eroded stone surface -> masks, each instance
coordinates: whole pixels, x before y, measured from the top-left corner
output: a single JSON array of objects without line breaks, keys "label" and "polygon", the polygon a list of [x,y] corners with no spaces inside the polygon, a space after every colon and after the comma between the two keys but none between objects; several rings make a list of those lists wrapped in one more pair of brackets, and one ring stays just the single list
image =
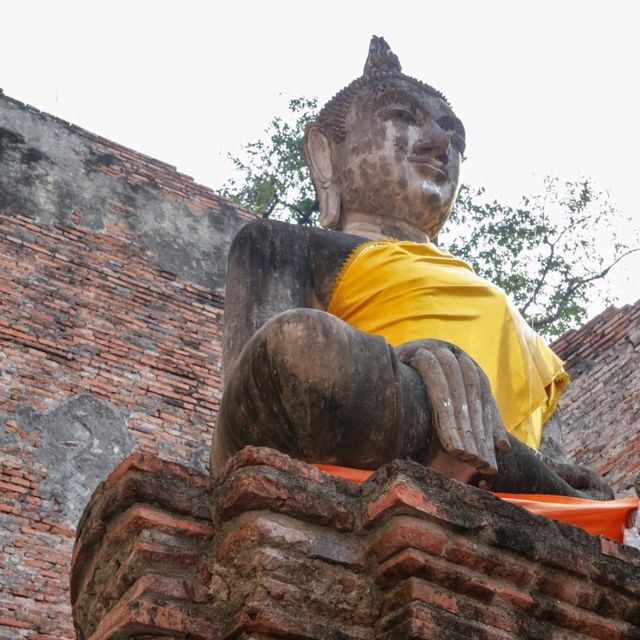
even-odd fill
[{"label": "eroded stone surface", "polygon": [[[460,164],[465,145],[464,127],[440,92],[403,73],[398,59],[383,38],[372,37],[363,75],[338,92],[305,129],[304,152],[315,187],[323,230],[262,220],[247,224],[234,239],[230,249],[227,294],[223,362],[225,385],[211,450],[211,473],[218,476],[227,460],[247,445],[272,447],[299,459],[373,470],[397,458],[414,460],[456,479],[502,492],[539,493],[574,496],[607,497],[611,491],[593,474],[572,474],[568,464],[551,467],[531,450],[538,445],[538,428],[526,418],[545,406],[553,406],[567,381],[558,358],[533,332],[502,290],[472,273],[466,265],[429,244],[445,223],[457,197]],[[446,287],[438,274],[443,259],[447,265]]]},{"label": "eroded stone surface", "polygon": [[[65,521],[71,526],[75,526],[91,495],[100,481],[106,478],[115,461],[129,454],[133,450],[134,439],[128,431],[126,422],[127,412],[111,403],[90,394],[81,394],[72,397],[44,411],[37,411],[25,405],[15,416],[18,427],[39,437],[40,445],[36,450],[36,458],[48,472],[43,484],[45,494],[51,496]],[[4,426],[0,423],[0,442],[6,439],[17,439],[5,432]]]},{"label": "eroded stone surface", "polygon": [[[440,638],[486,638],[504,640],[577,637],[624,640],[640,637],[640,552],[535,515],[413,463],[398,461],[382,468],[360,487],[349,485],[274,450],[251,447],[231,459],[217,483],[191,469],[139,454],[125,461],[96,492],[80,526],[72,570],[74,615],[79,640],[120,640],[143,637],[187,637],[197,640],[266,640],[284,638],[358,640]],[[326,517],[327,502],[334,504],[334,514],[348,512],[352,524],[345,529],[343,517]],[[212,508],[210,517],[203,512],[203,500]]]},{"label": "eroded stone surface", "polygon": [[[116,149],[114,143],[102,144],[99,138],[33,109],[27,109],[20,103],[5,99],[0,101],[0,160],[4,168],[0,175],[0,210],[8,214],[24,214],[43,224],[68,223],[75,213],[82,226],[96,232],[104,232],[112,222],[122,220],[123,209],[127,214],[126,219],[143,249],[149,251],[160,268],[212,290],[223,290],[226,270],[226,256],[231,239],[246,220],[222,199],[198,209],[192,208],[179,198],[170,199],[167,192],[178,175],[174,168],[161,162],[148,159],[155,166],[155,173],[136,177],[136,154],[124,148]],[[164,174],[169,174],[169,185],[164,184]]]}]

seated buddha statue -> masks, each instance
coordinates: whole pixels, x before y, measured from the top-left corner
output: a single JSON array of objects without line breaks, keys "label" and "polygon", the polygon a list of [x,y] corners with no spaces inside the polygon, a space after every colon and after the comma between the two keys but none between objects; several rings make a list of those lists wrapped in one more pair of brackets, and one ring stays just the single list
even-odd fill
[{"label": "seated buddha statue", "polygon": [[450,214],[458,192],[461,158],[465,148],[465,129],[444,96],[428,85],[402,73],[399,61],[382,38],[373,37],[363,74],[332,98],[305,132],[305,155],[317,191],[322,229],[263,219],[246,225],[237,235],[230,250],[226,296],[223,365],[225,385],[212,447],[211,468],[215,476],[228,458],[246,445],[269,446],[306,461],[372,470],[396,458],[411,459],[459,480],[501,491],[582,495],[537,456],[543,422],[552,414],[568,379],[558,358],[525,322],[503,291],[475,274],[471,267],[433,243]]}]

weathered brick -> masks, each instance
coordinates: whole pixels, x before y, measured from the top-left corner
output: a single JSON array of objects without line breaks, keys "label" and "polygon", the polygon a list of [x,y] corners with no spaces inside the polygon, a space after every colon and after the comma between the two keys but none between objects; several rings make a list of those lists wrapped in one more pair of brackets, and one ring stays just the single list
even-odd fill
[{"label": "weathered brick", "polygon": [[228,475],[225,482],[214,492],[216,515],[224,521],[244,511],[266,509],[325,525],[329,524],[339,530],[352,530],[355,523],[355,517],[348,497],[336,492],[331,480],[324,483],[305,482],[306,478],[301,478],[267,466],[241,467]]},{"label": "weathered brick", "polygon": [[397,513],[416,512],[430,516],[439,516],[439,508],[429,498],[429,497],[414,487],[408,486],[400,482],[393,485],[386,491],[376,499],[368,503],[364,515],[364,523],[370,525],[374,523],[383,516],[393,515]]},{"label": "weathered brick", "polygon": [[569,458],[588,466],[604,476],[619,497],[634,495],[633,482],[640,472],[640,354],[635,337],[640,331],[640,301],[620,308],[611,307],[579,329],[570,331],[552,345],[554,349],[566,362],[572,382],[560,401],[564,444]]},{"label": "weathered brick", "polygon": [[226,527],[216,547],[216,558],[222,561],[226,558],[230,558],[247,549],[259,546],[272,546],[285,548],[289,554],[296,550],[310,558],[317,558],[338,565],[354,568],[362,568],[365,563],[364,550],[357,540],[353,540],[330,530],[279,514],[256,512],[249,512],[235,519],[232,527]]},{"label": "weathered brick", "polygon": [[426,523],[414,518],[399,516],[391,520],[374,538],[369,550],[380,562],[405,549],[412,548],[437,556],[441,556],[449,539],[448,532],[442,530],[432,523]]},{"label": "weathered brick", "polygon": [[495,596],[496,585],[478,573],[470,572],[418,551],[411,549],[407,549],[394,556],[382,564],[379,568],[376,575],[376,583],[386,588],[395,584],[402,580],[412,577],[422,578],[443,586],[453,592],[463,594],[489,604]]}]

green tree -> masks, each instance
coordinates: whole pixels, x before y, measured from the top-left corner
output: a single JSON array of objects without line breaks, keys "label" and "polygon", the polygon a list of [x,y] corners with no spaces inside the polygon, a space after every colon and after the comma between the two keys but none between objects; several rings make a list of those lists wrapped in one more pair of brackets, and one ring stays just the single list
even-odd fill
[{"label": "green tree", "polygon": [[305,163],[303,145],[303,138],[306,124],[315,118],[317,111],[317,100],[300,97],[289,101],[289,113],[287,118],[275,117],[267,127],[264,138],[244,145],[242,157],[229,155],[239,177],[229,179],[222,187],[221,193],[240,205],[263,216],[309,225],[317,225],[319,211],[314,188]]},{"label": "green tree", "polygon": [[585,321],[587,303],[597,291],[605,303],[611,302],[601,285],[612,268],[625,257],[640,249],[637,232],[623,240],[620,232],[630,221],[612,206],[604,193],[595,191],[589,180],[562,182],[556,178],[546,177],[542,194],[522,197],[517,207],[487,199],[484,188],[474,190],[467,186],[462,187],[451,220],[439,238],[442,246],[471,264],[477,272],[509,293],[514,303],[532,326],[547,338],[554,338]]},{"label": "green tree", "polygon": [[[588,303],[596,292],[608,303],[608,298],[602,287],[603,281],[613,266],[625,257],[640,249],[638,230],[622,239],[618,231],[628,220],[612,207],[604,193],[595,191],[589,180],[566,182],[547,177],[541,194],[522,197],[516,207],[488,198],[484,188],[476,189],[463,185],[451,219],[439,238],[439,244],[473,266],[476,272],[506,290],[528,322],[542,335],[552,339],[585,321]],[[307,225],[317,225],[318,205],[313,185],[305,164],[302,139],[306,125],[317,113],[316,99],[298,98],[290,101],[288,117],[275,117],[268,126],[263,139],[244,145],[242,157],[230,155],[238,175],[225,183],[221,193],[239,204],[264,216]]]}]

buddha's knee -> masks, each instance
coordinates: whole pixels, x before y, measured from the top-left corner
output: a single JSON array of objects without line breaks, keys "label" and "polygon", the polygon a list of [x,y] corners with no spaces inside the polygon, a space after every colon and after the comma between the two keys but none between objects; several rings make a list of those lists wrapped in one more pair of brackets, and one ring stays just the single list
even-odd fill
[{"label": "buddha's knee", "polygon": [[388,378],[392,368],[390,349],[382,338],[362,333],[329,313],[311,309],[297,309],[281,313],[265,324],[245,346],[229,378],[225,382],[225,396],[230,402],[228,408],[242,407],[240,414],[249,418],[248,412],[255,412],[250,421],[267,422],[289,417],[300,421],[300,412],[316,411],[329,402],[348,404],[350,395],[362,395],[363,383],[367,385],[378,376],[385,378],[383,386],[388,386]]},{"label": "buddha's knee", "polygon": [[340,321],[328,313],[310,309],[294,309],[277,315],[259,329],[245,346],[225,379],[225,388],[216,427],[212,452],[212,467],[216,473],[225,459],[247,444],[268,446],[299,455],[300,433],[291,432],[301,430],[298,426],[313,420],[313,407],[324,404],[329,390],[339,388],[335,373],[337,352],[333,343],[340,338],[335,326]]},{"label": "buddha's knee", "polygon": [[395,422],[398,407],[397,390],[397,362],[392,351],[382,338],[362,333],[327,312],[308,309],[296,309],[279,314],[263,326],[246,345],[225,382],[225,390],[216,431],[212,461],[215,467],[221,464],[222,459],[248,444],[270,446],[299,457],[310,459],[333,459],[337,449],[347,451],[361,449],[366,441],[377,450],[388,448],[388,443],[382,444],[381,438],[371,438],[377,422],[389,426]]},{"label": "buddha's knee", "polygon": [[267,374],[279,382],[278,388],[282,390],[284,385],[300,383],[317,388],[332,387],[344,377],[345,368],[350,369],[349,362],[360,365],[357,357],[362,353],[366,342],[371,357],[376,357],[376,350],[370,343],[377,343],[378,359],[388,359],[388,348],[382,339],[364,334],[327,312],[311,309],[294,309],[280,314],[269,321],[253,337],[242,356],[244,366],[250,369],[247,373],[256,376]]}]

